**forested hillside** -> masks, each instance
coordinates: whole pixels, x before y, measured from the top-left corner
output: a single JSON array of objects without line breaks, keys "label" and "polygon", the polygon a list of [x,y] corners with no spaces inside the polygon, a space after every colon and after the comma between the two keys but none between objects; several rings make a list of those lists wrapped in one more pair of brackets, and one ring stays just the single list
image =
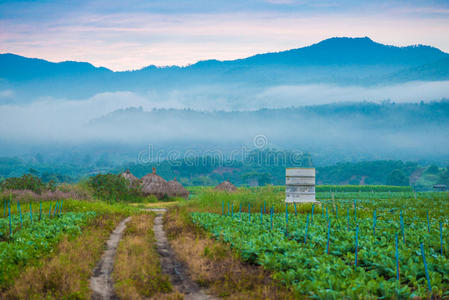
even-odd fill
[{"label": "forested hillside", "polygon": [[[158,174],[168,180],[175,178],[185,185],[215,185],[225,180],[229,180],[237,185],[244,186],[257,186],[270,184],[285,185],[285,167],[314,167],[310,154],[305,153],[300,155],[289,151],[280,151],[273,149],[251,151],[244,159],[232,160],[223,159],[216,156],[188,156],[182,159],[168,160],[151,163],[124,163],[120,165],[106,164],[100,160],[94,163],[63,165],[45,163],[34,160],[28,162],[15,158],[0,158],[0,178],[19,176],[28,173],[40,176],[45,183],[51,180],[55,182],[74,182],[95,174],[110,172],[118,173],[128,169],[139,178],[151,172],[155,166]],[[445,169],[434,164],[428,165],[423,165],[416,162],[409,162],[385,160],[382,161],[346,162],[333,165],[316,167],[317,173],[316,178],[317,184],[345,185],[384,185],[411,186],[419,190],[426,190],[431,189],[433,185],[439,183],[449,185],[449,165]]]}]

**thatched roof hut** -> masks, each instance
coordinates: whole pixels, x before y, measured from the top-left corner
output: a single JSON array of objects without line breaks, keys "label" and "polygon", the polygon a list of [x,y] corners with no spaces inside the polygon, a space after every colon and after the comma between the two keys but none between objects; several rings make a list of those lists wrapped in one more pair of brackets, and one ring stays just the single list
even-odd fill
[{"label": "thatched roof hut", "polygon": [[231,183],[230,183],[229,180],[225,181],[215,187],[215,190],[220,190],[229,192],[233,192],[237,191],[237,187]]},{"label": "thatched roof hut", "polygon": [[140,184],[140,179],[139,179],[130,172],[128,168],[126,171],[121,174],[125,179],[127,179],[132,186]]},{"label": "thatched roof hut", "polygon": [[182,197],[186,199],[187,201],[189,194],[189,193],[182,185],[182,184],[177,181],[175,176],[174,180],[169,181],[168,183],[170,192],[169,196],[172,197]]},{"label": "thatched roof hut", "polygon": [[157,169],[153,168],[153,173],[148,174],[142,177],[142,191],[144,195],[154,195],[156,198],[161,199],[169,195],[170,191],[169,186],[166,180],[156,174],[156,170]]}]

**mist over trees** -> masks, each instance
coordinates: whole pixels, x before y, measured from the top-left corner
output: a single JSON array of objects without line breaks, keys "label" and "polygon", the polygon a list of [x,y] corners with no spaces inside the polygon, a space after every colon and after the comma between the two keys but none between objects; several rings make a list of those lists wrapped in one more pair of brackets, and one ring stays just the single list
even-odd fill
[{"label": "mist over trees", "polygon": [[[449,144],[449,72],[447,66],[449,54],[429,46],[396,47],[381,44],[366,38],[331,38],[311,46],[274,53],[267,53],[230,61],[206,60],[187,66],[156,67],[150,66],[134,71],[116,72],[87,63],[73,62],[54,63],[39,59],[32,59],[12,54],[0,54],[0,174],[3,178],[19,176],[28,173],[39,176],[45,181],[73,181],[84,177],[132,166],[138,174],[146,172],[146,165],[156,164],[169,177],[179,174],[186,184],[210,184],[229,178],[241,184],[281,184],[282,168],[298,165],[291,161],[250,163],[243,160],[254,150],[271,149],[297,155],[301,164],[323,168],[317,178],[324,183],[387,184],[415,184],[419,178],[426,178],[420,185],[429,186],[431,182],[445,182],[446,174],[442,167],[449,164],[448,148]],[[233,162],[222,170],[212,163],[191,167],[182,161],[187,157],[210,157],[218,153],[218,160]],[[365,167],[371,171],[370,176],[356,168],[365,161],[377,163]],[[413,170],[390,161],[417,162]],[[168,161],[181,163],[181,167],[167,166]],[[437,169],[423,170],[433,162]],[[255,143],[256,137],[262,137],[262,144]],[[355,164],[349,167],[339,162]]]}]

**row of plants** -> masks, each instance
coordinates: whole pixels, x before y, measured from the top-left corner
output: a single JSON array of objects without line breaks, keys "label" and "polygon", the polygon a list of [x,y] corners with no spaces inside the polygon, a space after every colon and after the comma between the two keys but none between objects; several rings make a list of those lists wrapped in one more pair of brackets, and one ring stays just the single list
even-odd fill
[{"label": "row of plants", "polygon": [[[432,294],[447,297],[449,293],[447,288],[448,282],[449,263],[446,257],[440,253],[435,226],[431,221],[429,232],[417,225],[419,220],[407,220],[407,243],[395,244],[395,234],[400,231],[395,220],[376,219],[377,235],[373,231],[373,225],[369,218],[350,216],[349,230],[344,216],[340,216],[328,225],[332,217],[323,210],[323,214],[316,214],[313,221],[310,215],[299,214],[287,217],[288,213],[280,214],[242,213],[226,212],[224,216],[211,213],[192,213],[193,221],[210,232],[215,236],[229,243],[241,253],[242,258],[250,262],[262,264],[265,268],[275,271],[275,277],[288,285],[292,286],[300,293],[311,297],[326,298],[358,297],[365,298],[387,297],[391,298],[419,296],[424,297],[430,294],[426,276],[428,276]],[[427,256],[428,270],[425,269],[420,250],[420,239],[425,241],[424,251]],[[399,254],[398,261],[394,260],[396,247]],[[401,275],[397,279],[397,265],[400,266]],[[443,237],[447,240],[447,234]]]},{"label": "row of plants", "polygon": [[353,209],[355,204],[361,211],[365,211],[369,210],[371,214],[375,210],[379,213],[394,213],[398,214],[402,211],[404,215],[425,217],[428,213],[432,216],[437,217],[445,217],[449,211],[449,194],[442,192],[405,193],[371,193],[363,192],[361,193],[338,193],[318,194],[319,201],[324,205],[334,210],[338,207],[345,209],[349,207]]},{"label": "row of plants", "polygon": [[[418,215],[425,218],[427,213],[435,217],[445,217],[449,211],[449,197],[448,193],[442,192],[422,192],[418,193],[408,192],[340,192],[321,192],[316,194],[316,197],[324,206],[315,206],[315,213],[321,213],[322,207],[328,206],[329,209],[338,210],[339,214],[345,214],[348,207],[353,211],[355,198],[360,215],[371,216],[374,209],[377,209],[378,213],[395,211],[398,215],[401,209],[405,216],[411,216]],[[243,210],[247,212],[249,203],[254,211],[259,211],[264,207],[274,207],[275,212],[285,211],[285,195],[278,187],[272,186],[266,186],[257,188],[240,188],[237,192],[231,193],[224,192],[205,187],[188,187],[196,210],[203,211],[221,213],[221,207],[222,203],[231,203],[236,208],[241,205]],[[304,213],[311,212],[313,206],[309,203],[297,206],[297,211]],[[295,212],[292,204],[288,211]]]},{"label": "row of plants", "polygon": [[[103,237],[109,236],[109,231],[115,227],[114,223],[131,214],[136,213],[138,209],[122,203],[109,204],[103,201],[90,201],[67,199],[51,202],[41,202],[32,201],[28,203],[15,202],[7,200],[6,207],[4,201],[0,213],[0,217],[3,213],[3,218],[0,218],[0,291],[5,291],[14,283],[26,267],[45,263],[44,258],[52,255],[60,241],[66,237],[71,241],[73,237],[82,235],[86,228],[98,223],[110,227]],[[65,263],[67,258],[62,258]],[[64,288],[60,285],[57,289]],[[52,280],[48,277],[47,282]]]},{"label": "row of plants", "polygon": [[12,203],[11,200],[3,200],[3,218],[0,218],[0,240],[5,240],[13,238],[14,233],[35,222],[40,221],[45,218],[52,219],[50,218],[60,217],[62,213],[63,200],[53,202],[41,203],[43,202],[35,203],[31,202],[23,204],[19,201]]},{"label": "row of plants", "polygon": [[[15,286],[21,282],[23,273],[34,272],[40,273],[43,265],[50,264],[49,260],[56,255],[60,255],[64,266],[57,267],[61,269],[73,269],[73,265],[79,266],[70,262],[69,257],[58,252],[65,244],[80,239],[89,240],[89,235],[93,233],[92,226],[102,226],[102,230],[98,231],[102,238],[106,238],[119,220],[138,210],[127,205],[123,201],[132,201],[135,194],[133,189],[129,187],[125,179],[118,175],[107,174],[93,177],[76,185],[62,184],[56,187],[51,183],[45,183],[35,175],[26,175],[16,178],[9,178],[0,182],[0,290],[1,298],[10,293],[32,290],[38,286],[37,282],[45,282],[38,294],[33,294],[32,298],[39,297],[44,294],[64,294],[67,288],[63,282],[69,276],[74,283],[81,280],[88,291],[87,279],[90,275],[78,269],[74,273],[79,275],[64,275],[64,280],[60,281],[52,277],[37,279],[34,283],[16,290]],[[86,292],[75,285],[68,294],[72,293],[76,290],[76,294]],[[94,252],[102,251],[103,240],[99,245]],[[85,271],[92,267],[85,265]],[[72,259],[77,257],[72,253]],[[94,201],[98,199],[108,201]]]},{"label": "row of plants", "polygon": [[394,193],[401,192],[413,192],[413,188],[410,186],[403,186],[381,185],[316,185],[316,192],[390,192]]},{"label": "row of plants", "polygon": [[[397,279],[404,285],[410,287],[412,291],[428,286],[420,247],[422,242],[427,258],[427,267],[431,286],[435,286],[433,293],[440,295],[446,291],[440,287],[449,286],[449,261],[444,254],[444,245],[448,238],[446,227],[448,223],[448,219],[437,220],[429,217],[429,223],[416,216],[406,218],[402,215],[389,214],[377,215],[377,210],[371,218],[358,218],[354,215],[347,216],[321,215],[312,222],[307,222],[307,216],[301,215],[291,217],[291,221],[286,225],[285,217],[281,215],[275,215],[275,229],[286,232],[286,236],[300,243],[304,243],[308,224],[307,243],[319,253],[325,252],[340,258],[347,264],[354,264],[367,270],[376,271],[378,275],[388,280]],[[397,248],[398,257],[394,256]]]},{"label": "row of plants", "polygon": [[57,243],[62,235],[67,234],[71,236],[79,235],[83,226],[91,219],[95,217],[96,213],[92,211],[86,212],[69,212],[53,217],[46,216],[39,219],[32,220],[28,218],[21,220],[18,215],[11,216],[11,220],[4,218],[0,219],[0,232],[4,233],[9,231],[9,223],[11,222],[14,228],[21,227],[21,229],[15,232],[6,239],[0,241],[0,289],[8,286],[14,279],[23,267],[31,261],[36,261],[52,251],[53,248]]},{"label": "row of plants", "polygon": [[377,294],[377,287],[367,287],[369,279],[359,276],[363,269],[356,269],[332,255],[315,255],[313,250],[285,237],[283,233],[277,230],[271,231],[257,222],[250,222],[247,214],[243,214],[242,219],[229,217],[221,217],[217,214],[195,213],[191,215],[194,222],[208,231],[214,236],[228,243],[241,254],[242,259],[251,263],[257,263],[274,272],[274,277],[283,283],[294,288],[298,293],[314,298],[330,298],[359,297],[363,298],[372,297]]}]

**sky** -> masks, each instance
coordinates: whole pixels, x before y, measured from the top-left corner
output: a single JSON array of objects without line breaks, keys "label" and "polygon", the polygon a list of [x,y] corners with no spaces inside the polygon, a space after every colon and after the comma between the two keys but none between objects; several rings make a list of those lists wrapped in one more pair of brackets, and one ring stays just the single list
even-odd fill
[{"label": "sky", "polygon": [[332,0],[194,0],[186,1],[164,0],[134,0],[122,1],[104,0],[84,1],[62,0],[58,1],[34,0],[8,1],[0,0],[0,53],[11,53],[54,61],[72,60],[89,62],[96,66],[102,66],[115,70],[134,70],[150,65],[186,65],[207,59],[223,60],[241,58],[260,53],[284,50],[306,46],[334,36],[369,37],[377,42],[401,46],[420,44],[431,45],[449,53],[449,1],[398,0],[394,1]]}]

